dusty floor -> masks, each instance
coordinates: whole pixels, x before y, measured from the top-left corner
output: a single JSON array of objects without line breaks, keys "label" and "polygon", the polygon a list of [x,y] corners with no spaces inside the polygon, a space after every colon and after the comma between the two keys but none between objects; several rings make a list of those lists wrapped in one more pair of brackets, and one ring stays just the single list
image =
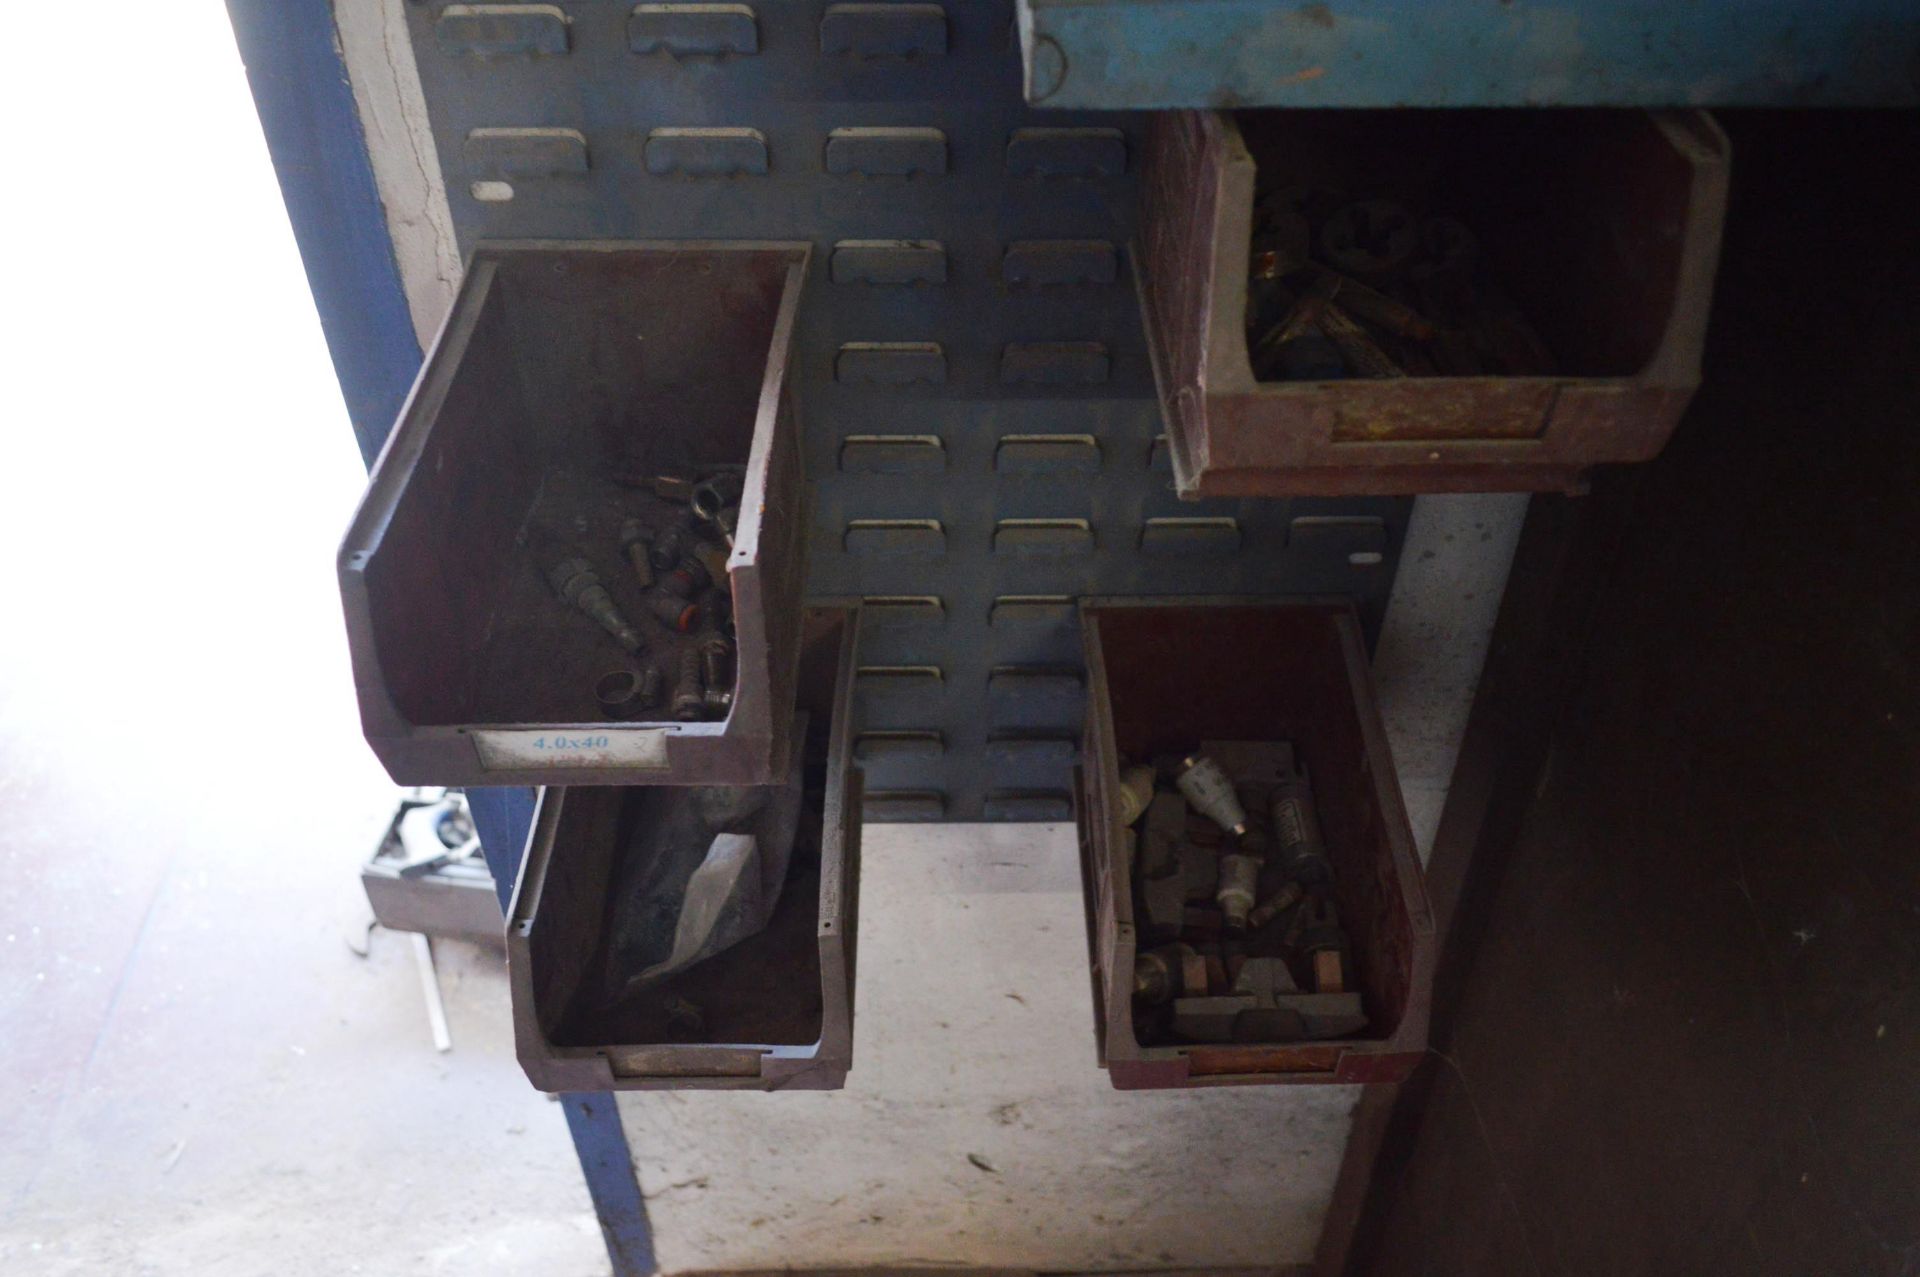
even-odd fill
[{"label": "dusty floor", "polygon": [[863,849],[855,1066],[844,1091],[788,1094],[651,1093],[622,1096],[621,1109],[653,1215],[658,1257],[665,1270],[944,1264],[1064,1272],[1290,1266],[1309,1260],[1326,1210],[1358,1087],[1308,1087],[1116,1092],[1096,1066],[1077,846],[1070,826],[884,826]]},{"label": "dusty floor", "polygon": [[[241,402],[270,389],[246,379],[206,400],[200,442],[180,453],[143,434],[134,414],[104,444],[118,464],[96,472],[90,496],[111,519],[68,519],[30,492],[17,493],[6,517],[59,529],[60,554],[15,559],[21,597],[59,597],[68,573],[100,585],[97,608],[14,616],[0,631],[0,972],[0,1272],[28,1274],[600,1273],[605,1257],[559,1108],[528,1087],[512,1055],[500,959],[470,946],[441,945],[441,972],[455,1048],[435,1055],[407,942],[378,932],[369,958],[355,957],[343,938],[364,909],[354,871],[386,819],[394,791],[360,740],[331,575],[332,547],[362,479],[323,357],[284,418],[263,424]],[[28,441],[26,470],[76,470],[103,441],[74,434]],[[35,529],[7,527],[10,545],[32,546]]]}]

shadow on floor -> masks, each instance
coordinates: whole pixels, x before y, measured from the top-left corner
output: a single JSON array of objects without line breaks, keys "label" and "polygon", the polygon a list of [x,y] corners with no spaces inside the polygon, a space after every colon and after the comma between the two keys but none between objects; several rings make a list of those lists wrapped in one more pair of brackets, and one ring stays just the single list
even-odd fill
[{"label": "shadow on floor", "polygon": [[1704,388],[1666,456],[1638,472],[1602,480],[1636,486],[1621,552],[1606,580],[1580,680],[1516,847],[1475,884],[1484,926],[1466,974],[1411,1150],[1384,1163],[1354,1271],[1378,1274],[1907,1274],[1920,1271],[1920,568],[1920,242],[1907,180],[1920,156],[1920,120],[1908,115],[1730,115],[1735,183]]}]

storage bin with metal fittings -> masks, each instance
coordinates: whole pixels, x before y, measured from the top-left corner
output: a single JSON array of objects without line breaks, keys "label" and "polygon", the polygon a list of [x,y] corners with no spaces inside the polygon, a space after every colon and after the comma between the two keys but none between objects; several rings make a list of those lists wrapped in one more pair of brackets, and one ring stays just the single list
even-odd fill
[{"label": "storage bin with metal fittings", "polygon": [[801,461],[788,377],[794,319],[810,256],[805,243],[482,242],[346,535],[338,565],[365,735],[397,782],[434,785],[774,783],[787,775],[796,635],[803,582]]},{"label": "storage bin with metal fittings", "polygon": [[1388,746],[1377,714],[1360,624],[1347,600],[1087,599],[1081,611],[1089,681],[1080,816],[1099,1058],[1121,1089],[1231,1084],[1384,1082],[1405,1078],[1425,1051],[1434,957],[1433,922]]},{"label": "storage bin with metal fittings", "polygon": [[1167,112],[1154,121],[1144,155],[1140,275],[1143,311],[1180,494],[1190,497],[1333,495],[1509,490],[1580,490],[1592,465],[1646,460],[1660,452],[1696,389],[1727,194],[1729,145],[1703,111],[1577,110]]},{"label": "storage bin with metal fittings", "polygon": [[543,792],[508,918],[507,943],[517,1052],[531,1081],[544,1090],[669,1089],[829,1089],[841,1086],[851,1065],[854,961],[861,810],[860,774],[849,761],[856,611],[810,607],[804,614],[790,771],[769,785],[553,786]]}]

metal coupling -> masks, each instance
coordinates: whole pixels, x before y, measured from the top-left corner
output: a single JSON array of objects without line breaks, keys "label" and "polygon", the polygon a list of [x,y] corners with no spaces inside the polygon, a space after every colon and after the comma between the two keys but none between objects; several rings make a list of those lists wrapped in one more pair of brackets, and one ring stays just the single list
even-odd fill
[{"label": "metal coupling", "polygon": [[668,528],[653,539],[648,554],[650,564],[656,573],[669,572],[679,563],[687,551],[690,539],[687,532],[676,524]]},{"label": "metal coupling", "polygon": [[1222,910],[1224,928],[1235,933],[1248,929],[1250,914],[1255,904],[1261,861],[1254,857],[1237,853],[1231,853],[1221,858],[1215,899]]},{"label": "metal coupling", "polygon": [[621,669],[608,672],[596,682],[595,697],[603,716],[609,720],[621,721],[636,718],[645,708],[642,675],[636,671]]},{"label": "metal coupling", "polygon": [[698,647],[688,646],[679,653],[678,675],[672,700],[672,711],[676,719],[683,722],[697,721],[705,716],[706,704],[701,679],[701,660]]},{"label": "metal coupling", "polygon": [[659,665],[649,662],[639,670],[639,684],[638,697],[642,708],[651,709],[660,705],[663,697],[664,689],[664,675]]},{"label": "metal coupling", "polygon": [[651,615],[670,630],[680,633],[691,633],[698,628],[701,618],[701,609],[699,605],[656,589],[644,596],[645,605]]},{"label": "metal coupling", "polygon": [[1188,987],[1187,978],[1190,962],[1201,977],[1201,986],[1198,992],[1204,992],[1204,968],[1199,966],[1200,956],[1192,946],[1182,943],[1166,945],[1135,956],[1133,997],[1149,1004],[1164,1003],[1193,990]]},{"label": "metal coupling", "polygon": [[654,571],[650,559],[650,534],[646,526],[636,519],[629,519],[622,526],[620,537],[622,548],[640,585],[645,589],[654,583]]},{"label": "metal coupling", "polygon": [[744,475],[738,472],[722,472],[694,486],[690,498],[690,503],[693,513],[704,522],[717,523],[722,512],[731,507],[737,507],[744,489]]},{"label": "metal coupling", "polygon": [[1264,928],[1282,913],[1298,904],[1305,895],[1298,883],[1289,881],[1275,894],[1252,910],[1247,919],[1249,929],[1256,930]]},{"label": "metal coupling", "polygon": [[690,477],[668,473],[651,476],[647,481],[647,485],[658,498],[672,502],[681,502],[689,500],[695,484]]},{"label": "metal coupling", "polygon": [[644,642],[640,634],[620,612],[588,562],[584,559],[574,558],[560,562],[550,571],[548,579],[552,587],[562,600],[591,618],[628,651],[637,652],[644,648]]},{"label": "metal coupling", "polygon": [[730,687],[733,681],[733,667],[734,645],[722,636],[715,635],[706,639],[699,647],[702,674],[705,685],[712,690]]},{"label": "metal coupling", "polygon": [[1155,775],[1153,767],[1142,764],[1125,769],[1120,775],[1116,798],[1122,825],[1131,827],[1144,813],[1153,800]]},{"label": "metal coupling", "polygon": [[659,588],[667,593],[683,599],[694,599],[712,586],[712,578],[698,558],[690,555],[681,560],[679,564],[659,578]]},{"label": "metal coupling", "polygon": [[1176,780],[1177,788],[1193,808],[1236,837],[1244,836],[1248,829],[1247,816],[1231,781],[1219,764],[1210,758],[1195,753],[1184,760]]}]

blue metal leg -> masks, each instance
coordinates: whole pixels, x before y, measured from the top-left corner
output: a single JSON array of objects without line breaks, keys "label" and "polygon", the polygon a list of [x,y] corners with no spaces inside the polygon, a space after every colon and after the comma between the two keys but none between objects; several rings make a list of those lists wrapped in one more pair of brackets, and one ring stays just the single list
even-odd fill
[{"label": "blue metal leg", "polygon": [[473,787],[466,790],[470,811],[482,845],[483,854],[493,875],[502,913],[507,913],[531,827],[536,800],[536,790],[523,787]]},{"label": "blue metal leg", "polygon": [[560,1098],[603,1234],[615,1277],[645,1277],[657,1271],[650,1222],[632,1162],[631,1153],[612,1092],[563,1093]]},{"label": "blue metal leg", "polygon": [[[646,1277],[656,1271],[650,1224],[615,1101],[611,1092],[564,1093],[560,1098],[607,1247],[614,1277]],[[534,790],[517,788],[469,788],[466,793],[485,856],[493,873],[503,912],[507,909],[531,826],[535,802]]]}]

